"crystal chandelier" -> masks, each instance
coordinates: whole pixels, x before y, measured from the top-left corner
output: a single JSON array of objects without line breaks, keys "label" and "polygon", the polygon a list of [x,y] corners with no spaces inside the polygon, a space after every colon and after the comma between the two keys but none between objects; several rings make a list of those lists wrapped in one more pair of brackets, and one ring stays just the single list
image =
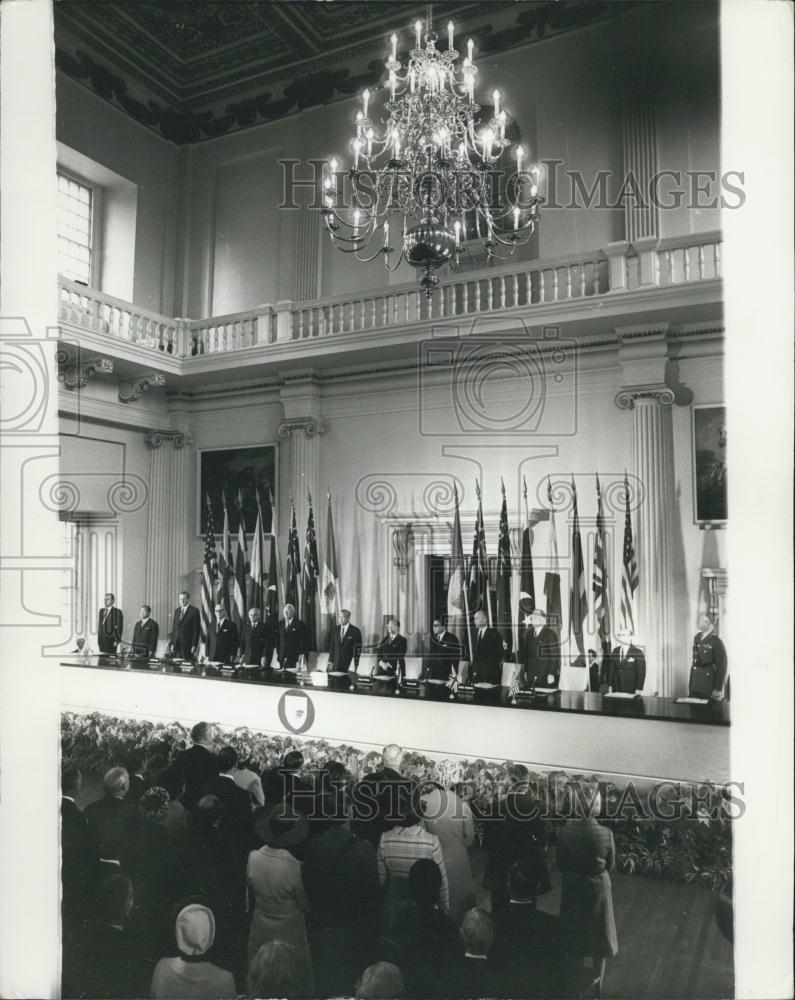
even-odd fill
[{"label": "crystal chandelier", "polygon": [[[422,21],[414,23],[414,46],[405,67],[397,58],[398,35],[391,34],[391,53],[385,64],[388,76],[382,90],[388,93],[382,117],[372,110],[374,94],[365,89],[351,145],[352,166],[346,171],[335,157],[325,164],[321,211],[326,229],[336,247],[365,263],[382,255],[387,271],[395,270],[403,259],[420,272],[419,281],[429,299],[440,281],[434,272],[445,263],[454,268],[479,245],[489,259],[504,259],[529,239],[538,221],[539,198],[536,168],[525,168],[525,150],[517,145],[510,173],[506,165],[508,112],[502,107],[499,90],[493,92],[493,116],[484,123],[477,119],[481,108],[475,101],[475,86],[478,70],[473,60],[474,41],[467,41],[467,54],[460,66],[452,20],[447,25],[447,50],[437,50],[437,35],[432,31],[429,11],[424,36]],[[389,243],[399,233],[400,253]]]}]

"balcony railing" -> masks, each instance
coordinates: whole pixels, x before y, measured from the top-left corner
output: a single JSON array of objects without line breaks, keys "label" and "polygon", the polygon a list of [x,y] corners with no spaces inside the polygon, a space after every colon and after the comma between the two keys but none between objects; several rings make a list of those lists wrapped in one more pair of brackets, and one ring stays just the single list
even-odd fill
[{"label": "balcony railing", "polygon": [[355,297],[329,297],[297,303],[287,302],[205,320],[169,319],[73,282],[60,281],[60,322],[106,337],[182,358],[244,350],[253,346],[348,335],[474,317],[496,312],[525,311],[565,303],[629,293],[645,288],[677,286],[721,278],[721,236],[717,232],[662,241],[653,247],[634,248],[622,242],[580,257],[523,262],[459,274],[441,285],[430,301],[414,283],[381,288]]}]

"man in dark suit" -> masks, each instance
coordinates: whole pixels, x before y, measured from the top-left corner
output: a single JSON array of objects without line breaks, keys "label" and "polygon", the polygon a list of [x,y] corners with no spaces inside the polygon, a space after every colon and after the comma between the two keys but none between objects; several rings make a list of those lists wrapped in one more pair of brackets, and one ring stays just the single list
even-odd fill
[{"label": "man in dark suit", "polygon": [[432,631],[430,639],[430,656],[425,659],[425,678],[442,681],[447,681],[452,673],[456,673],[461,655],[461,646],[457,637],[445,627],[439,619],[434,619],[432,626]]},{"label": "man in dark suit", "polygon": [[498,630],[488,626],[488,619],[484,610],[476,611],[474,618],[475,632],[473,639],[473,649],[470,667],[470,683],[484,682],[496,685],[501,685],[502,667],[502,662],[504,647],[502,636]]},{"label": "man in dark suit", "polygon": [[610,658],[608,677],[609,691],[641,695],[645,681],[646,671],[646,663],[643,651],[632,643],[632,634],[629,629],[623,628],[616,633],[619,645],[613,648]]},{"label": "man in dark suit", "polygon": [[540,608],[534,608],[521,627],[519,640],[520,654],[520,668],[523,674],[522,687],[529,689],[536,685],[542,687],[557,687],[560,675],[560,649],[556,633],[547,625],[545,613]]},{"label": "man in dark suit", "polygon": [[201,633],[200,616],[198,609],[190,604],[190,595],[188,591],[181,591],[179,597],[180,603],[174,613],[171,632],[169,638],[173,655],[185,659],[192,659],[197,651]]},{"label": "man in dark suit", "polygon": [[272,642],[270,629],[261,619],[260,608],[250,608],[248,614],[248,624],[245,628],[243,639],[243,656],[242,663],[251,667],[262,668],[270,666],[272,655]]},{"label": "man in dark suit", "polygon": [[387,622],[387,633],[379,644],[376,650],[378,657],[378,671],[383,674],[396,675],[398,685],[402,684],[405,673],[405,657],[407,650],[407,639],[400,634],[400,622],[393,618]]},{"label": "man in dark suit", "polygon": [[205,722],[198,722],[191,731],[192,746],[178,754],[174,762],[174,771],[184,780],[185,788],[182,799],[186,808],[191,809],[196,804],[205,785],[218,774],[218,761],[211,749],[212,735],[211,726]]},{"label": "man in dark suit", "polygon": [[215,607],[215,622],[210,624],[209,647],[209,659],[228,665],[237,658],[239,646],[238,626],[227,617],[223,603],[217,603]]},{"label": "man in dark suit", "polygon": [[97,843],[100,860],[119,862],[131,820],[135,813],[135,809],[126,799],[129,789],[129,775],[127,769],[120,767],[113,767],[103,777],[102,785],[104,793],[102,798],[86,806],[83,814],[93,837]]},{"label": "man in dark suit", "polygon": [[305,624],[297,618],[294,606],[287,603],[284,607],[284,620],[279,623],[279,641],[278,656],[280,669],[295,668],[301,655],[305,655],[308,650],[307,630]]},{"label": "man in dark suit", "polygon": [[225,746],[220,750],[217,758],[218,766],[218,774],[206,783],[202,791],[202,795],[211,795],[217,797],[221,804],[223,812],[220,823],[220,828],[233,834],[240,846],[241,852],[250,850],[252,846],[251,840],[253,830],[251,800],[247,792],[236,784],[234,776],[237,762],[237,754],[233,747]]},{"label": "man in dark suit", "polygon": [[[353,787],[351,794],[351,829],[357,837],[365,838],[377,849],[382,834],[394,824],[394,819],[398,814],[398,803],[401,788],[411,791],[413,787],[412,782],[400,773],[403,751],[397,744],[391,744],[384,747],[382,758],[382,769],[367,775]],[[388,817],[393,817],[393,822],[389,822]]]},{"label": "man in dark suit", "polygon": [[603,655],[603,659],[600,665],[596,650],[592,649],[588,649],[587,653],[589,674],[589,690],[594,693],[606,693],[608,686],[609,650],[607,651],[607,655]]},{"label": "man in dark suit", "polygon": [[151,617],[151,607],[147,605],[142,605],[140,611],[140,619],[135,623],[132,642],[133,654],[137,657],[143,657],[150,658],[155,656],[159,635],[159,626]]},{"label": "man in dark suit", "polygon": [[62,911],[65,922],[69,922],[71,930],[76,922],[88,916],[91,909],[93,894],[99,872],[99,855],[86,818],[76,804],[82,785],[82,774],[77,768],[65,767],[61,775],[61,789],[62,901]]},{"label": "man in dark suit", "polygon": [[491,914],[483,908],[473,908],[464,915],[460,928],[460,933],[464,949],[464,956],[458,967],[458,983],[449,995],[460,997],[495,997],[504,996],[502,980],[502,971],[489,955],[495,936],[494,924]]},{"label": "man in dark suit", "polygon": [[332,630],[328,666],[328,671],[343,671],[355,670],[358,666],[362,644],[362,635],[360,630],[350,623],[350,610],[344,609],[340,611],[338,628]]},{"label": "man in dark suit", "polygon": [[111,593],[107,593],[104,598],[104,606],[99,612],[97,629],[99,654],[112,654],[116,652],[116,648],[122,636],[123,628],[123,612],[115,606],[115,596]]}]

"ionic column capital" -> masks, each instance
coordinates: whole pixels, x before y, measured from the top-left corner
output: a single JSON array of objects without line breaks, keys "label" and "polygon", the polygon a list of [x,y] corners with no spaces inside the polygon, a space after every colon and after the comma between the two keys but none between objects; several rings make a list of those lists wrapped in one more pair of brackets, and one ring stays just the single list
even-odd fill
[{"label": "ionic column capital", "polygon": [[294,432],[302,433],[308,438],[323,434],[326,430],[326,426],[319,418],[313,417],[301,417],[283,421],[279,426],[277,432],[278,436],[285,439],[290,437]]},{"label": "ionic column capital", "polygon": [[619,409],[633,409],[637,400],[648,400],[655,401],[664,406],[672,405],[675,399],[674,391],[665,384],[650,384],[624,387],[615,395],[615,403]]},{"label": "ionic column capital", "polygon": [[157,449],[161,447],[165,441],[172,441],[173,445],[176,450],[180,450],[191,443],[191,439],[185,432],[167,429],[163,430],[158,429],[148,432],[145,438],[147,446],[153,449]]}]

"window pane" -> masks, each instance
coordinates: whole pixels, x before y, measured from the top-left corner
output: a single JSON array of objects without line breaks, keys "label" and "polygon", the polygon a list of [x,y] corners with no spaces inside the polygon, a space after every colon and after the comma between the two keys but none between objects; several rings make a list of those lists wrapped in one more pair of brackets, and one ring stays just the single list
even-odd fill
[{"label": "window pane", "polygon": [[92,246],[93,189],[65,175],[58,174],[58,214],[57,218],[59,271],[68,279],[91,283]]}]

